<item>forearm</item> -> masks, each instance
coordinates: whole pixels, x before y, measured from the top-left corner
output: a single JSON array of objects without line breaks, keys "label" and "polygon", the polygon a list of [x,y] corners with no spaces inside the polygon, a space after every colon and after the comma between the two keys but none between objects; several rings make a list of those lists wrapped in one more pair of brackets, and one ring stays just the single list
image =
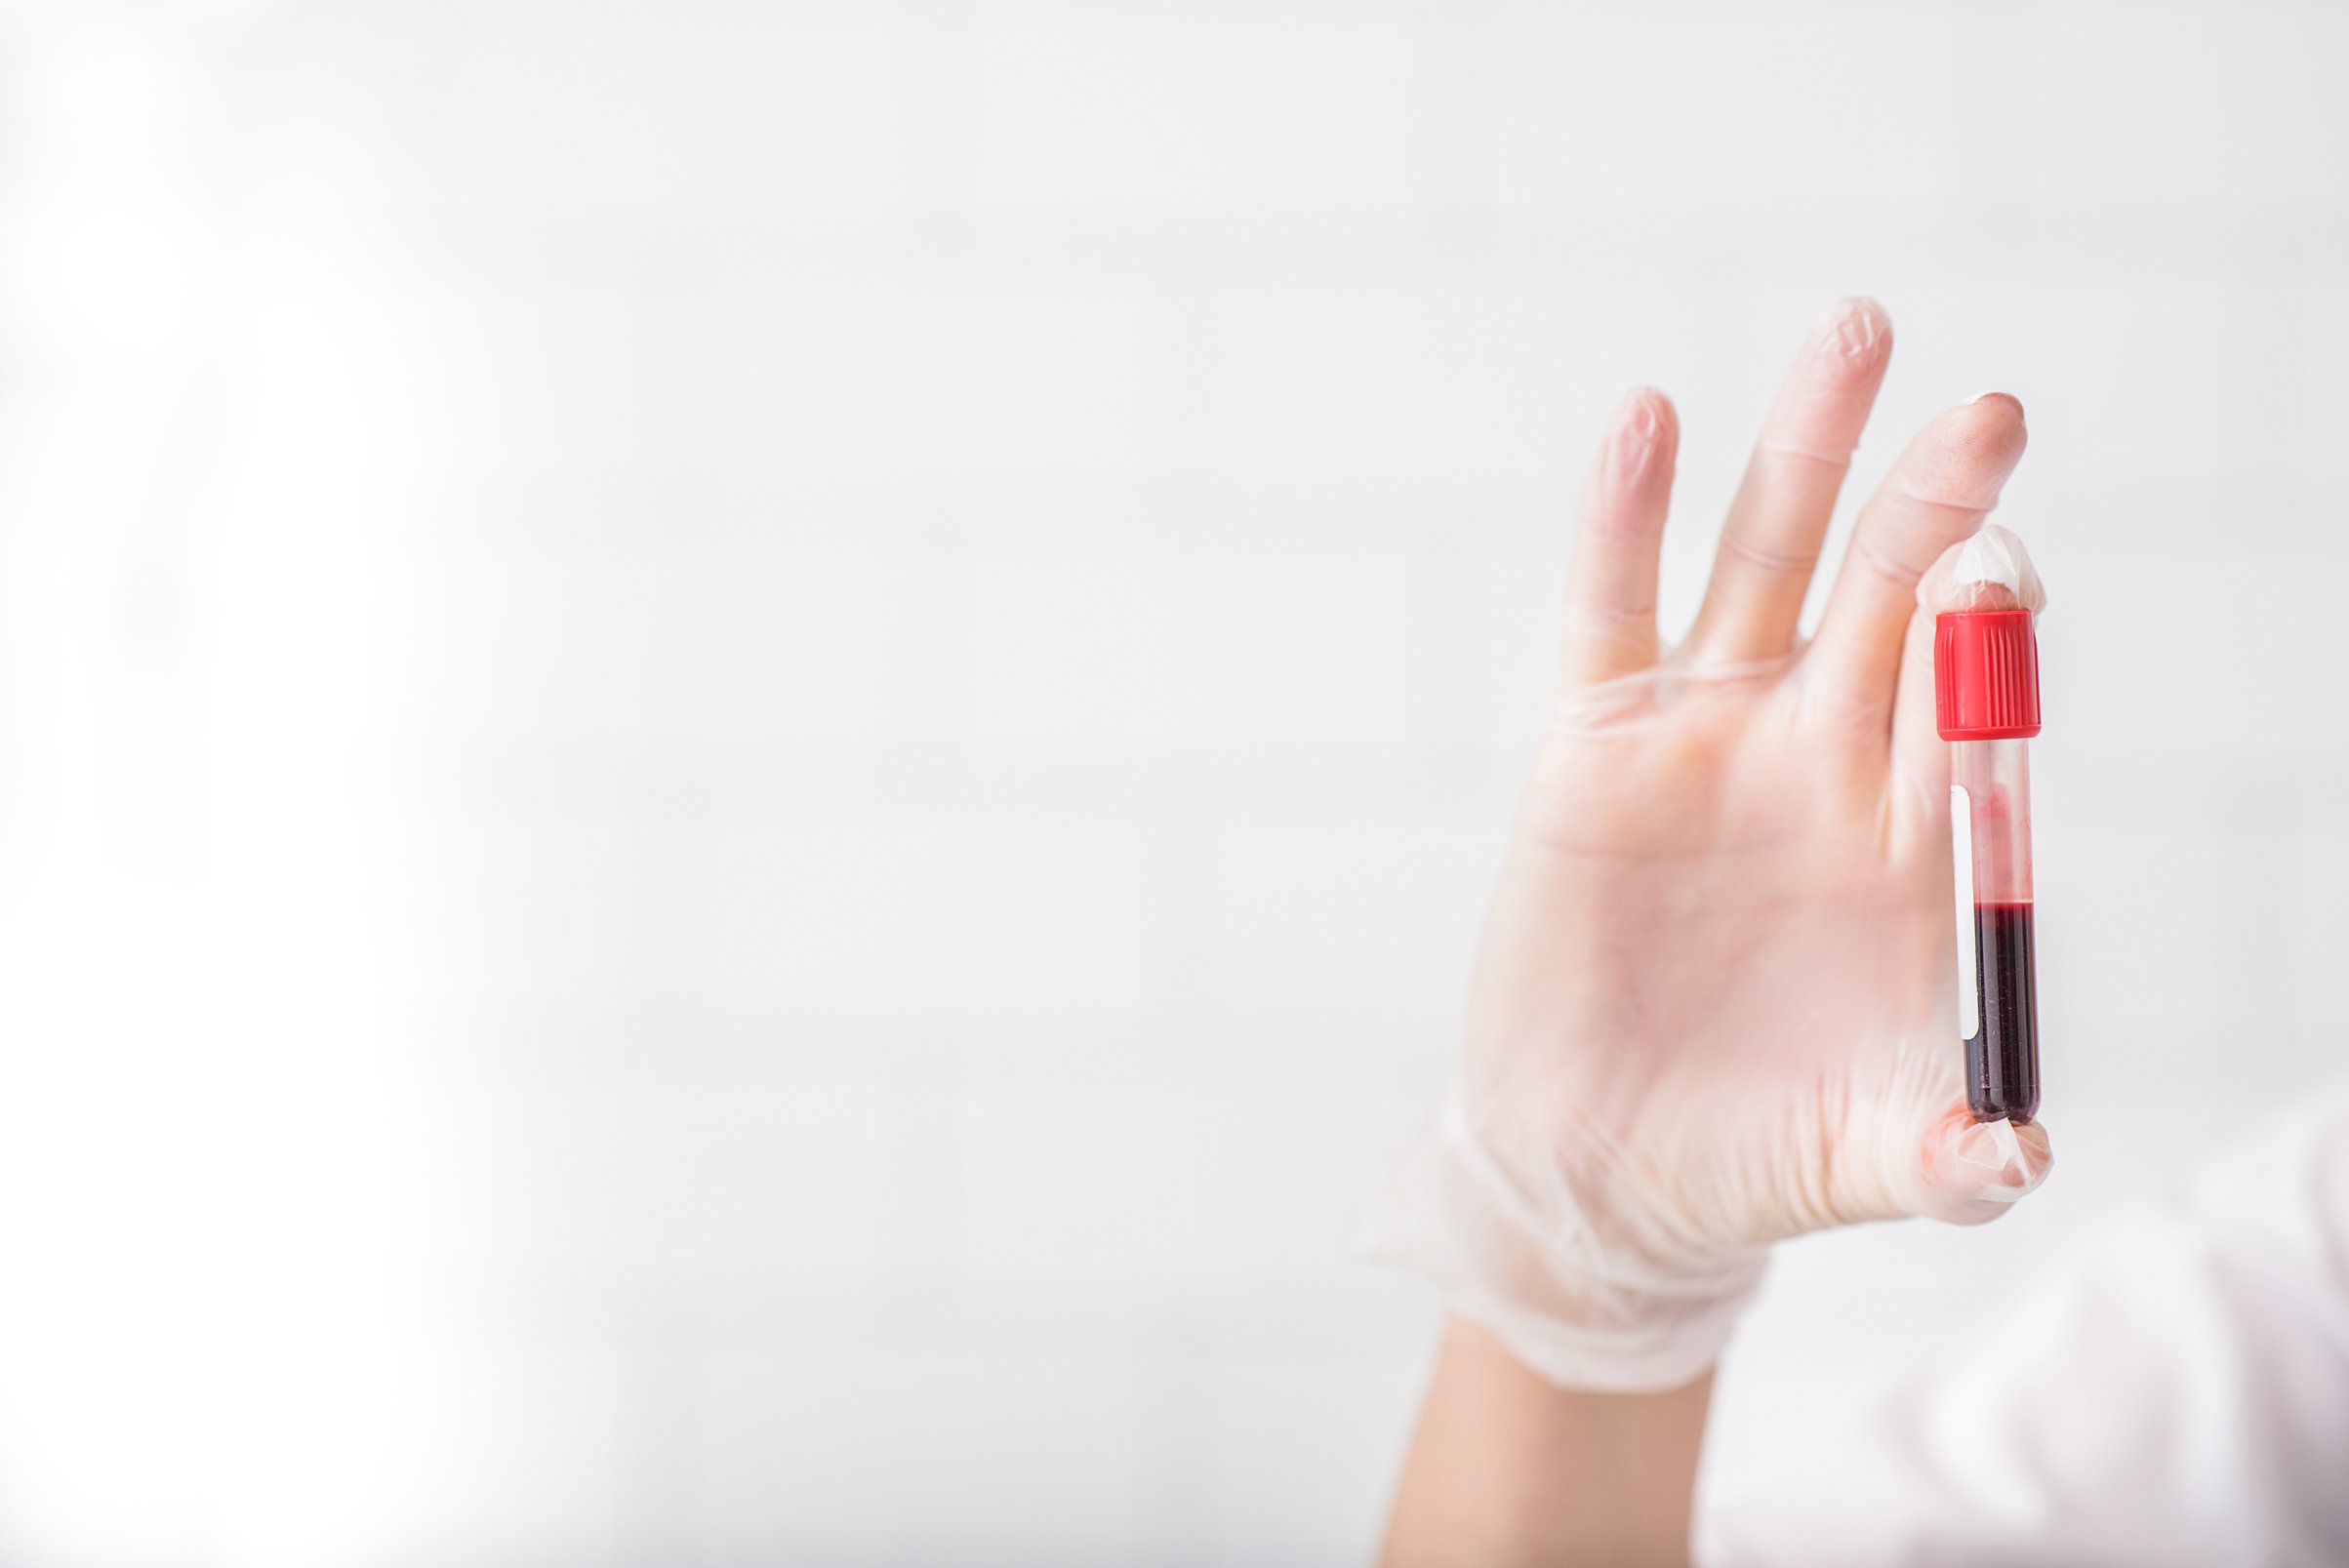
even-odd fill
[{"label": "forearm", "polygon": [[1627,1568],[1687,1562],[1691,1500],[1712,1383],[1710,1372],[1683,1388],[1657,1394],[1604,1394],[1558,1388],[1531,1374],[1483,1330],[1451,1318],[1401,1479],[1382,1557],[1383,1568],[1555,1568],[1583,1564]]}]

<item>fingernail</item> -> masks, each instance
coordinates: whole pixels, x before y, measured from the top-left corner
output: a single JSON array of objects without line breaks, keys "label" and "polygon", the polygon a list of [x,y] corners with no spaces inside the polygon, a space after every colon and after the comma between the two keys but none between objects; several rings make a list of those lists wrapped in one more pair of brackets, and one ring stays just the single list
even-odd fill
[{"label": "fingernail", "polygon": [[1967,1175],[1994,1181],[2005,1168],[2005,1160],[1987,1125],[1976,1123],[1961,1134],[1951,1148],[1953,1167]]},{"label": "fingernail", "polygon": [[1874,358],[1887,336],[1888,319],[1879,302],[1865,297],[1849,297],[1838,302],[1830,316],[1831,328],[1822,338],[1822,348],[1830,350],[1848,361],[1864,363]]},{"label": "fingernail", "polygon": [[1652,462],[1664,428],[1659,406],[1663,394],[1651,386],[1636,386],[1628,392],[1615,413],[1612,454],[1621,472],[1627,477],[1639,477]]},{"label": "fingernail", "polygon": [[2011,1123],[2003,1120],[1970,1125],[1951,1146],[1951,1169],[1961,1185],[1971,1183],[1977,1197],[2005,1201],[2020,1197],[2037,1184]]},{"label": "fingernail", "polygon": [[1979,392],[1968,400],[1968,406],[1976,405],[1993,398],[2003,399],[2013,406],[2019,416],[2025,412],[2019,399],[2009,392],[1995,389]]},{"label": "fingernail", "polygon": [[1661,423],[1657,406],[1663,394],[1654,386],[1640,385],[1628,390],[1618,409],[1617,418],[1624,425],[1638,432],[1641,439],[1651,441],[1660,433]]}]

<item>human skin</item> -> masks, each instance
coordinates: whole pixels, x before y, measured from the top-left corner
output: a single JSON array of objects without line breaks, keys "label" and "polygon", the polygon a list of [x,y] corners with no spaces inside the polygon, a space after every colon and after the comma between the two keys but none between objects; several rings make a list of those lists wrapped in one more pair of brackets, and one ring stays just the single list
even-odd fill
[{"label": "human skin", "polygon": [[[1480,1128],[1502,1127],[1530,1161],[1510,1174],[1520,1188],[1555,1191],[1610,1266],[1578,1282],[1570,1259],[1507,1257],[1494,1271],[1519,1326],[1551,1318],[1573,1329],[1544,1377],[1470,1315],[1451,1318],[1395,1505],[1384,1560],[1390,1567],[1681,1562],[1712,1378],[1701,1362],[1664,1384],[1603,1365],[1605,1336],[1644,1307],[1621,1279],[1654,1280],[1660,1310],[1682,1309],[1722,1260],[1757,1259],[1777,1239],[1829,1226],[1918,1214],[1968,1224],[1995,1217],[2044,1178],[2050,1160],[2044,1128],[2022,1125],[1994,1149],[1966,1115],[1949,1025],[1948,753],[1932,722],[1931,618],[1915,605],[1919,579],[1986,518],[2027,440],[2019,401],[1991,392],[1939,414],[1912,439],[1861,512],[1814,638],[1798,646],[1798,622],[1836,500],[1890,357],[1890,324],[1871,301],[1844,301],[1811,334],[1772,407],[1722,527],[1707,594],[1687,638],[1667,650],[1654,623],[1659,553],[1680,434],[1673,404],[1654,389],[1635,389],[1614,415],[1584,491],[1567,593],[1559,706],[1521,808],[1472,983],[1464,1080]],[[1802,1026],[1772,1035],[1755,1021],[1792,1017]],[[1722,1321],[1744,1297],[1723,1287]],[[1697,686],[1702,702],[1658,696]]]},{"label": "human skin", "polygon": [[1560,1389],[1532,1375],[1486,1332],[1454,1316],[1448,1324],[1396,1502],[1381,1561],[1387,1567],[1526,1568],[1561,1564],[1603,1564],[1623,1568],[1686,1562],[1695,1473],[1713,1386],[1710,1372],[1683,1388],[1661,1394],[1613,1394]]}]

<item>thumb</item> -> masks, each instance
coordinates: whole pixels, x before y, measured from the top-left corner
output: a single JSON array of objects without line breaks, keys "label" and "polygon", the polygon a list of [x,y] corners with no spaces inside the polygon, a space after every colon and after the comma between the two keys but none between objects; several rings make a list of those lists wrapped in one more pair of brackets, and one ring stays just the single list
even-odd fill
[{"label": "thumb", "polygon": [[1927,1129],[1923,1148],[1924,1213],[1946,1222],[1972,1226],[1995,1218],[2044,1182],[2052,1168],[2051,1146],[2045,1126],[2038,1122],[1975,1122],[1962,1101],[1958,1101]]}]

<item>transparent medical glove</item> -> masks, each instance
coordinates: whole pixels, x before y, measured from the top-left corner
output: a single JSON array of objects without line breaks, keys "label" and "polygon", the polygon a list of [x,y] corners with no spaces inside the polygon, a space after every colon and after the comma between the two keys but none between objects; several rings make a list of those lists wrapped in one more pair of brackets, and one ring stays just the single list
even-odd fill
[{"label": "transparent medical glove", "polygon": [[1506,856],[1473,983],[1463,1062],[1438,1124],[1371,1215],[1372,1250],[1428,1274],[1534,1371],[1563,1386],[1621,1390],[1678,1387],[1714,1362],[1776,1241],[1824,1226],[1915,1215],[1966,1224],[1994,1217],[2045,1178],[2049,1156],[2043,1128],[1972,1122],[1961,1079],[1946,748],[1933,732],[1930,607],[1915,602],[1925,569],[1946,553],[1926,591],[1958,592],[1957,548],[1988,512],[2024,444],[2020,404],[1992,395],[1945,413],[1912,442],[1864,511],[1814,641],[1794,645],[1803,587],[1890,342],[1880,309],[1852,301],[1822,324],[1779,397],[1730,514],[1703,611],[1684,644],[1663,653],[1653,635],[1655,561],[1679,433],[1670,403],[1642,390],[1620,411],[1586,493],[1571,587],[1564,676]]}]

